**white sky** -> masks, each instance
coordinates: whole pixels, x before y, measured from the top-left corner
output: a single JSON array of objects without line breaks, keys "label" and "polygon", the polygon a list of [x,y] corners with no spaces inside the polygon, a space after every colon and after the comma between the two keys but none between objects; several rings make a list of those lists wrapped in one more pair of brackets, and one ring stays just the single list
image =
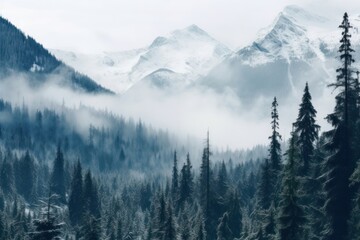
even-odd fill
[{"label": "white sky", "polygon": [[255,0],[248,1],[240,0],[74,0],[0,0],[0,14],[9,20],[27,34],[33,37],[47,48],[51,48],[92,53],[104,51],[116,51],[125,50],[147,46],[155,37],[166,34],[176,29],[183,28],[191,24],[196,24],[217,39],[234,49],[245,45],[254,39],[259,29],[267,26],[286,5],[296,4],[314,12],[321,11],[321,15],[336,16],[340,19],[344,11],[360,13],[360,1],[356,0]]}]

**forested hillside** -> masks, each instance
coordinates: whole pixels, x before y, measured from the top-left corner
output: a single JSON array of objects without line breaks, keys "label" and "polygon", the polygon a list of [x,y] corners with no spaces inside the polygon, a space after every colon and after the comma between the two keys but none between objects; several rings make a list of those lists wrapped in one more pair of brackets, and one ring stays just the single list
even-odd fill
[{"label": "forested hillside", "polygon": [[[94,240],[100,239],[119,240],[143,239],[174,240],[234,240],[276,240],[344,240],[360,238],[360,166],[358,162],[360,157],[360,102],[359,73],[354,66],[349,30],[351,26],[346,12],[340,27],[342,31],[340,38],[338,76],[329,87],[334,89],[336,107],[327,117],[332,129],[321,133],[316,117],[317,111],[312,102],[311,85],[305,84],[297,117],[294,121],[290,139],[284,145],[280,130],[279,100],[275,97],[269,105],[269,127],[272,131],[270,136],[263,136],[269,140],[267,156],[263,156],[262,146],[250,151],[221,152],[211,145],[211,136],[209,132],[200,150],[192,142],[184,144],[169,133],[153,129],[140,121],[136,122],[85,107],[71,109],[64,107],[56,109],[29,110],[26,104],[19,107],[0,100],[0,189],[0,239],[71,239]],[[90,126],[85,124],[94,121]]]},{"label": "forested hillside", "polygon": [[64,64],[58,60],[45,49],[42,45],[38,43],[32,38],[24,34],[7,20],[1,17],[0,18],[0,76],[3,78],[11,76],[14,73],[20,73],[24,74],[32,81],[34,85],[40,85],[46,82],[57,80],[55,83],[77,90],[93,93],[111,93],[106,89],[105,89],[88,77],[78,73],[73,69]]}]

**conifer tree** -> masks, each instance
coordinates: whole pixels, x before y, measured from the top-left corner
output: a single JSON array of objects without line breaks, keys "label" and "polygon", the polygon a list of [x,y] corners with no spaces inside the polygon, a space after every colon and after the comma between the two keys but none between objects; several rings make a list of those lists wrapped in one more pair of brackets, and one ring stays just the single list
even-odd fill
[{"label": "conifer tree", "polygon": [[14,192],[14,185],[15,187],[14,180],[14,173],[13,168],[11,163],[7,161],[6,157],[3,163],[2,163],[0,175],[0,184],[3,192],[5,196],[11,196]]},{"label": "conifer tree", "polygon": [[72,178],[70,189],[70,193],[68,206],[69,210],[69,217],[72,224],[74,226],[78,225],[80,223],[84,213],[84,200],[83,189],[82,168],[79,159],[77,163],[78,164],[76,164]]},{"label": "conifer tree", "polygon": [[90,171],[87,171],[84,182],[84,203],[85,209],[88,213],[96,218],[100,218],[101,214],[101,206],[99,197],[98,193],[98,189],[96,183],[94,182]]},{"label": "conifer tree", "polygon": [[219,219],[219,223],[220,222],[217,228],[217,240],[224,240],[233,239],[233,234],[230,229],[228,225],[228,214],[226,211],[223,216]]},{"label": "conifer tree", "polygon": [[304,231],[304,225],[306,221],[305,214],[302,206],[299,204],[300,200],[299,194],[300,186],[298,178],[296,174],[298,170],[297,162],[296,159],[300,157],[296,146],[297,138],[296,133],[292,132],[290,141],[290,145],[287,154],[287,162],[284,169],[284,174],[282,184],[282,188],[278,219],[279,239],[282,240],[298,240],[303,239]]},{"label": "conifer tree", "polygon": [[157,239],[161,239],[163,238],[165,223],[167,219],[166,206],[165,198],[163,194],[162,193],[159,197],[156,211],[155,222],[154,227],[155,225],[154,234],[155,232],[154,237],[156,237]]},{"label": "conifer tree", "polygon": [[181,240],[188,240],[193,239],[194,236],[192,236],[191,231],[192,223],[191,223],[189,215],[191,214],[190,207],[189,205],[185,205],[183,210],[181,213],[179,222],[181,223],[179,228],[179,232]]},{"label": "conifer tree", "polygon": [[328,223],[326,231],[326,239],[331,240],[343,240],[348,239],[348,230],[349,232],[348,222],[350,218],[352,193],[349,186],[350,182],[349,178],[353,172],[355,163],[353,150],[351,146],[352,142],[352,129],[354,129],[356,118],[355,113],[357,113],[356,106],[355,88],[352,74],[351,65],[354,61],[351,53],[353,50],[351,47],[349,30],[352,26],[350,25],[347,13],[345,13],[341,25],[338,27],[343,30],[340,42],[341,44],[339,49],[342,66],[337,71],[339,74],[335,83],[330,85],[336,88],[339,92],[336,98],[336,104],[334,113],[330,114],[328,117],[329,122],[333,125],[334,129],[326,133],[330,141],[327,145],[327,148],[331,154],[326,161],[327,179],[325,183],[325,189],[327,193],[325,207],[328,219]]},{"label": "conifer tree", "polygon": [[316,123],[316,119],[315,121],[317,111],[314,108],[311,101],[311,96],[309,91],[308,82],[305,87],[304,92],[300,106],[298,117],[294,125],[296,134],[299,136],[296,144],[297,144],[300,150],[300,154],[301,164],[299,171],[301,176],[308,176],[310,167],[310,159],[313,155],[314,151],[314,141],[318,139],[318,132],[320,127]]},{"label": "conifer tree", "polygon": [[167,240],[176,240],[177,238],[177,234],[176,225],[173,214],[172,205],[173,204],[169,203],[167,205],[167,218],[165,222],[164,228],[164,232],[163,237],[162,239]]},{"label": "conifer tree", "polygon": [[34,231],[29,232],[30,239],[33,240],[40,240],[59,239],[59,237],[62,233],[61,228],[62,230],[63,224],[64,223],[56,223],[57,219],[57,215],[56,211],[57,207],[51,202],[54,202],[58,196],[49,194],[49,197],[45,200],[47,201],[41,201],[40,210],[41,215],[42,219],[34,219],[33,223],[34,227]]},{"label": "conifer tree", "polygon": [[228,209],[228,226],[230,229],[232,233],[234,238],[240,238],[242,229],[242,214],[240,206],[240,200],[239,195],[237,191],[236,191],[232,193],[231,193],[229,198]]},{"label": "conifer tree", "polygon": [[265,162],[264,162],[261,167],[260,180],[258,188],[258,192],[257,194],[259,199],[258,200],[260,207],[265,210],[269,208],[271,204],[272,199],[271,198],[272,193],[271,190],[272,181],[271,177],[269,160],[265,158]]},{"label": "conifer tree", "polygon": [[181,170],[180,177],[179,195],[178,204],[180,207],[186,202],[184,201],[190,200],[191,194],[191,181],[190,177],[192,177],[188,175],[188,168],[187,164],[184,164]]},{"label": "conifer tree", "polygon": [[[353,206],[351,214],[350,224],[350,235],[349,235],[351,239],[359,239],[360,237],[360,192],[357,192],[353,200]],[[351,186],[357,185],[360,184],[360,164],[359,162],[354,172],[351,177]]]},{"label": "conifer tree", "polygon": [[173,163],[172,178],[172,183],[171,192],[173,200],[176,200],[177,198],[179,183],[178,171],[177,160],[177,154],[175,150],[174,153]]},{"label": "conifer tree", "polygon": [[28,201],[33,201],[34,199],[34,191],[35,193],[34,185],[36,177],[35,172],[35,167],[34,162],[28,150],[25,154],[25,156],[21,158],[18,164],[17,169],[17,173],[16,180],[18,192],[19,193],[24,196],[24,198]]},{"label": "conifer tree", "polygon": [[275,212],[275,207],[273,202],[270,207],[265,213],[266,213],[265,217],[264,226],[263,225],[265,239],[269,239],[270,240],[275,239],[276,229],[276,221],[275,217],[276,213]]},{"label": "conifer tree", "polygon": [[325,140],[323,134],[316,143],[311,163],[311,174],[307,185],[308,189],[307,190],[308,194],[307,198],[311,196],[311,201],[307,201],[308,204],[307,207],[309,226],[310,233],[309,238],[313,240],[317,240],[321,239],[326,221],[326,216],[323,207],[325,203],[326,195],[323,187],[325,180],[324,162],[326,155],[324,148]]},{"label": "conifer tree", "polygon": [[277,108],[278,107],[278,103],[276,97],[274,97],[274,99],[272,103],[272,109],[271,114],[272,122],[271,120],[272,133],[270,137],[269,136],[270,141],[269,156],[270,165],[271,169],[274,173],[274,174],[278,174],[282,168],[281,163],[281,146],[280,144],[281,136],[278,131],[279,127],[279,116]]},{"label": "conifer tree", "polygon": [[224,161],[222,161],[221,165],[216,182],[216,191],[220,198],[224,198],[226,193],[227,193],[228,187],[227,170]]},{"label": "conifer tree", "polygon": [[58,146],[56,159],[55,159],[51,176],[50,188],[51,192],[56,194],[59,195],[61,204],[66,202],[65,193],[65,182],[64,161],[63,154],[62,152],[59,144]]},{"label": "conifer tree", "polygon": [[96,219],[93,215],[87,215],[85,218],[85,225],[84,225],[82,230],[83,232],[83,238],[81,239],[88,240],[99,240],[103,239],[101,235],[102,231],[101,230],[101,224],[100,219]]},{"label": "conifer tree", "polygon": [[277,195],[275,194],[278,190],[279,181],[280,173],[282,168],[281,157],[281,143],[280,145],[281,136],[278,131],[279,127],[279,115],[277,110],[278,104],[275,96],[272,105],[271,116],[272,120],[271,123],[272,133],[269,137],[270,141],[269,152],[269,165],[270,163],[269,169],[270,179],[269,183],[270,183],[269,189],[271,197],[277,207],[278,202]]},{"label": "conifer tree", "polygon": [[217,233],[214,230],[211,226],[213,221],[212,217],[211,206],[213,194],[211,194],[211,184],[210,161],[210,155],[209,132],[208,132],[206,141],[206,145],[204,149],[203,148],[202,162],[200,168],[200,201],[203,213],[204,219],[204,225],[207,239],[212,239],[210,238]]}]

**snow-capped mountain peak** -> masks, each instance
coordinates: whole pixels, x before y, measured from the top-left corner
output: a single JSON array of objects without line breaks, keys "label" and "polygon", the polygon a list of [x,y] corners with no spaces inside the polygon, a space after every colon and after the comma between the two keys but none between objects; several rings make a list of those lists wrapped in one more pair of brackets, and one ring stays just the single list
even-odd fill
[{"label": "snow-capped mountain peak", "polygon": [[318,36],[329,24],[329,20],[323,17],[311,13],[295,5],[291,5],[284,8],[278,15],[271,25],[259,31],[258,37],[253,43],[253,44],[238,51],[238,55],[235,57],[240,57],[244,62],[252,66],[282,59],[289,61],[292,59],[305,59],[317,57],[323,58],[322,53],[318,51],[320,42]]},{"label": "snow-capped mountain peak", "polygon": [[[123,52],[111,53],[106,53],[95,55],[89,55],[63,52],[54,50],[53,53],[60,59],[79,70],[91,76],[102,84],[115,92],[122,93],[144,78],[154,80],[154,76],[162,76],[161,82],[170,81],[162,86],[171,86],[172,79],[176,79],[186,85],[191,83],[205,74],[231,52],[227,47],[213,38],[206,32],[196,25],[191,25],[183,29],[176,30],[164,36],[159,36],[147,47],[141,49]],[[159,73],[166,68],[166,74]]]}]

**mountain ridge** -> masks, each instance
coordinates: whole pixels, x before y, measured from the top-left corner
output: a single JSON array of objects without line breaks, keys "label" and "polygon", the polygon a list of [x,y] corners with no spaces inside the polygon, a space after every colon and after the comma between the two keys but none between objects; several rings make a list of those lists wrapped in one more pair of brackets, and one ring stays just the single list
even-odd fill
[{"label": "mountain ridge", "polygon": [[39,84],[51,81],[52,78],[56,77],[57,81],[60,85],[69,87],[74,90],[87,92],[90,93],[110,93],[112,92],[104,88],[88,77],[75,71],[73,68],[66,65],[60,61],[39,43],[31,37],[25,34],[8,20],[0,16],[0,66],[1,76],[4,78],[9,76],[14,73],[21,73],[27,75],[29,81]]},{"label": "mountain ridge", "polygon": [[[118,93],[124,93],[130,88],[143,80],[153,73],[157,73],[158,69],[168,69],[173,72],[169,78],[182,78],[185,84],[189,84],[197,79],[201,76],[206,75],[208,71],[222,60],[224,56],[233,52],[223,44],[216,40],[198,26],[193,24],[185,28],[174,31],[164,36],[158,36],[146,47],[123,52],[104,53],[96,55],[77,54],[73,52],[78,58],[74,58],[71,53],[65,51],[51,50],[55,55],[67,63],[88,74],[99,82]],[[110,65],[104,64],[104,59],[109,59],[113,64]],[[151,85],[153,81],[144,81]],[[97,69],[93,72],[91,69]],[[166,80],[171,82],[171,79]],[[170,86],[172,84],[165,84]]]}]

